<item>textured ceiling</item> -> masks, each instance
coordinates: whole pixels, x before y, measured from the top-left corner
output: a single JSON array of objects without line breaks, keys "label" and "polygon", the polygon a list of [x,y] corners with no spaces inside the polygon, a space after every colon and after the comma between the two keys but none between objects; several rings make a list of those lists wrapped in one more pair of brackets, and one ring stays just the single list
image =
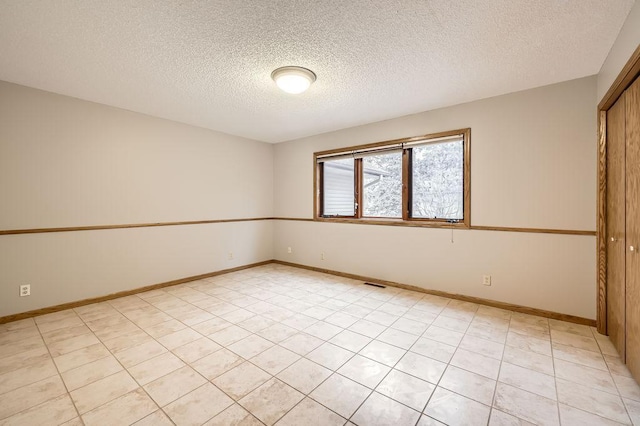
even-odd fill
[{"label": "textured ceiling", "polygon": [[[0,79],[258,140],[277,142],[349,127],[598,73],[634,0],[202,0],[0,0]],[[295,96],[279,91],[269,76],[273,69],[287,64],[311,68],[319,78],[308,92]]]}]

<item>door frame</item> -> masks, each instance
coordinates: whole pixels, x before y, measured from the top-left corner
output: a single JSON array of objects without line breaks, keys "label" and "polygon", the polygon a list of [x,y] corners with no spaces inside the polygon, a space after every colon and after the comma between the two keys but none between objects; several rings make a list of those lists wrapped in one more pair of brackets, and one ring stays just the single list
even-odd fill
[{"label": "door frame", "polygon": [[629,59],[611,86],[598,106],[598,162],[597,169],[598,175],[597,208],[596,240],[597,248],[597,329],[600,334],[607,334],[607,251],[606,218],[607,158],[607,111],[612,107],[622,94],[640,74],[640,44]]}]

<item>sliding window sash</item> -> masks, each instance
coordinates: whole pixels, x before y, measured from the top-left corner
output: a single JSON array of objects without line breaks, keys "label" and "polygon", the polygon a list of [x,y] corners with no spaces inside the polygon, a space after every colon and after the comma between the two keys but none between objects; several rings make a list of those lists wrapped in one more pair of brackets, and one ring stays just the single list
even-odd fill
[{"label": "sliding window sash", "polygon": [[[362,203],[361,179],[362,173],[362,159],[354,159],[353,176],[353,207],[354,215],[335,214],[325,214],[325,199],[326,195],[325,186],[325,175],[326,177],[325,167],[326,161],[320,162],[316,162],[316,185],[318,189],[316,195],[315,201],[317,204],[316,208],[317,216],[324,218],[335,218],[352,219],[361,217],[360,211],[360,207]],[[338,158],[331,158],[331,160],[344,159],[350,159],[354,157],[350,156],[341,156]]]}]

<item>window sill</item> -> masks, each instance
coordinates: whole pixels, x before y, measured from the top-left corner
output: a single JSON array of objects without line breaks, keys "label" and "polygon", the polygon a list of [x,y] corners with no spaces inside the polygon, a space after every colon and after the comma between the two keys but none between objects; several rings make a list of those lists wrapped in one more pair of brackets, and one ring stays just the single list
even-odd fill
[{"label": "window sill", "polygon": [[409,220],[377,218],[363,218],[359,219],[355,218],[348,218],[316,217],[312,220],[319,222],[342,223],[370,225],[390,226],[413,227],[435,228],[454,229],[470,229],[469,225],[462,222],[451,223],[443,221],[424,219],[415,219]]}]

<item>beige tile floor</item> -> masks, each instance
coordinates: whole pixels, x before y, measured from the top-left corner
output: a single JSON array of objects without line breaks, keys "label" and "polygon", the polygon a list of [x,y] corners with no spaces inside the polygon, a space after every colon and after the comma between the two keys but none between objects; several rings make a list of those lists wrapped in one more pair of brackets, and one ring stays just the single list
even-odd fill
[{"label": "beige tile floor", "polygon": [[608,341],[592,328],[394,288],[379,289],[352,280],[276,265],[269,265],[0,326],[0,425],[126,425],[346,425],[597,425],[640,424],[640,390]]}]

